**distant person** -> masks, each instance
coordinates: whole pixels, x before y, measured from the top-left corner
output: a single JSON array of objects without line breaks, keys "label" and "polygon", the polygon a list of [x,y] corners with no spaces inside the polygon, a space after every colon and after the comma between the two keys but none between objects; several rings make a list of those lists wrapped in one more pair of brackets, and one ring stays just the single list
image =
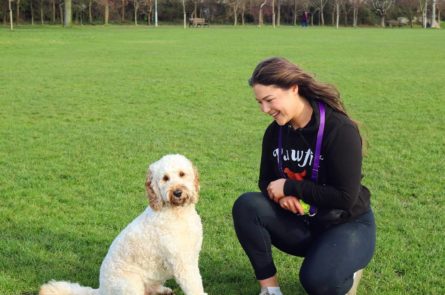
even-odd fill
[{"label": "distant person", "polygon": [[[375,245],[375,223],[370,204],[370,192],[362,183],[362,140],[356,123],[352,121],[346,112],[337,89],[332,85],[321,83],[296,65],[282,58],[271,58],[258,63],[249,81],[262,112],[272,117],[273,121],[266,129],[263,139],[258,183],[261,192],[249,192],[242,195],[235,201],[232,212],[236,234],[252,265],[261,289],[260,295],[282,295],[272,255],[272,245],[290,255],[304,257],[299,273],[300,282],[309,295],[355,294],[362,272],[373,256]],[[309,210],[304,205],[310,206]]]},{"label": "distant person", "polygon": [[307,11],[304,11],[301,16],[301,26],[304,27],[304,28],[308,26],[308,23],[309,15]]}]

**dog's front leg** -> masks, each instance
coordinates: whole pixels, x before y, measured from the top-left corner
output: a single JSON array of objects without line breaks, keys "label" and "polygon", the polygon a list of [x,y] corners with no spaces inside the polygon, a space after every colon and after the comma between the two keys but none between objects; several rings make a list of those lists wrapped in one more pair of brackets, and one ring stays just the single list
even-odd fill
[{"label": "dog's front leg", "polygon": [[177,283],[179,284],[185,295],[205,295],[202,282],[202,277],[201,277],[198,265],[198,259],[192,259],[191,260],[189,256],[188,259],[177,259],[173,265],[174,276]]}]

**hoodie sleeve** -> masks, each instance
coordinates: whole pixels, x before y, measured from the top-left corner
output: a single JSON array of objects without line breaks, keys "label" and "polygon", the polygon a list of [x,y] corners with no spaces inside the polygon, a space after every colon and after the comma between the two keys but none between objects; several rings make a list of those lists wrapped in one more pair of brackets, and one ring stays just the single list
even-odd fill
[{"label": "hoodie sleeve", "polygon": [[340,126],[334,134],[331,134],[331,139],[327,144],[324,155],[325,159],[323,165],[326,172],[326,184],[316,184],[309,180],[298,181],[290,180],[286,180],[284,191],[286,195],[293,195],[299,197],[308,203],[323,207],[350,210],[358,199],[361,187],[362,144],[358,130],[352,123],[347,123]]},{"label": "hoodie sleeve", "polygon": [[273,142],[272,137],[273,139],[272,124],[266,130],[263,137],[261,158],[259,176],[258,185],[261,191],[267,196],[267,187],[271,181],[277,179],[273,172],[274,170],[274,164],[271,160],[270,156],[272,153],[273,146],[272,143]]}]

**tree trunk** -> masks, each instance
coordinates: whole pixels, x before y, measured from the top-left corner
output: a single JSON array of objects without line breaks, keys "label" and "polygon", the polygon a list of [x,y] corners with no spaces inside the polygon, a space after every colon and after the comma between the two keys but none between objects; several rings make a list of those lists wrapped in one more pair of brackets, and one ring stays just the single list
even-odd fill
[{"label": "tree trunk", "polygon": [[245,3],[244,1],[246,0],[241,0],[243,1],[241,13],[242,26],[246,25],[245,24]]},{"label": "tree trunk", "polygon": [[234,4],[233,5],[234,21],[234,26],[237,26],[238,18],[238,1],[240,0],[235,0]]},{"label": "tree trunk", "polygon": [[51,17],[52,15],[51,20],[52,24],[55,24],[56,20],[55,22],[56,14],[56,7],[55,0],[53,0],[51,1],[52,7],[52,12]]},{"label": "tree trunk", "polygon": [[276,20],[275,9],[275,0],[272,0],[272,24],[275,29]]},{"label": "tree trunk", "polygon": [[277,15],[277,26],[280,26],[281,22],[281,0],[278,0]]},{"label": "tree trunk", "polygon": [[[123,23],[125,20],[125,8],[126,4],[125,0],[122,0],[121,3],[122,7],[121,8],[121,22]],[[138,0],[134,0],[135,2]]]},{"label": "tree trunk", "polygon": [[340,12],[340,6],[338,1],[337,0],[336,7],[336,27],[338,30],[339,26]]},{"label": "tree trunk", "polygon": [[16,0],[16,23],[18,26],[20,19],[20,0]]},{"label": "tree trunk", "polygon": [[425,0],[423,11],[422,17],[423,19],[423,28],[426,28],[427,26],[427,12],[428,2],[429,1]]},{"label": "tree trunk", "polygon": [[43,26],[44,22],[44,13],[43,4],[43,0],[40,0],[40,17],[41,23]]},{"label": "tree trunk", "polygon": [[[432,5],[431,12],[432,10],[431,23],[431,28],[438,28],[438,23],[436,21],[436,0],[432,0]],[[440,22],[440,19],[439,20]]]},{"label": "tree trunk", "polygon": [[89,14],[89,23],[91,24],[93,23],[92,10],[92,0],[89,0],[89,8],[88,6]]},{"label": "tree trunk", "polygon": [[354,6],[353,11],[353,27],[357,27],[358,11],[358,7],[356,6]]},{"label": "tree trunk", "polygon": [[107,0],[105,0],[104,15],[104,24],[107,25],[108,25],[109,17],[109,1]]},{"label": "tree trunk", "polygon": [[383,14],[381,17],[381,27],[385,27],[385,17]]},{"label": "tree trunk", "polygon": [[147,25],[151,26],[152,10],[152,4],[151,0],[146,0],[147,10]]},{"label": "tree trunk", "polygon": [[323,0],[320,0],[320,12],[319,10],[320,17],[319,15],[320,19],[320,23],[323,27],[325,23],[324,20],[324,7],[325,3],[323,3]]},{"label": "tree trunk", "polygon": [[134,0],[134,19],[136,27],[138,25],[137,18],[139,6],[138,0]]},{"label": "tree trunk", "polygon": [[64,1],[65,5],[64,21],[64,25],[65,27],[73,25],[72,24],[72,0],[66,0]]},{"label": "tree trunk", "polygon": [[294,0],[294,9],[293,13],[294,11],[293,16],[293,25],[296,26],[297,24],[297,0]]},{"label": "tree trunk", "polygon": [[186,29],[187,28],[186,23],[186,13],[185,0],[182,0],[183,12],[183,21],[184,29]]},{"label": "tree trunk", "polygon": [[64,16],[63,11],[62,2],[59,2],[59,8],[60,20],[62,26],[64,23]]},{"label": "tree trunk", "polygon": [[33,6],[33,2],[34,1],[30,0],[30,5],[31,21],[31,25],[34,25],[34,15]]},{"label": "tree trunk", "polygon": [[267,1],[268,0],[264,0],[264,2],[260,5],[259,14],[259,26],[261,27],[263,24],[263,7],[266,5]]},{"label": "tree trunk", "polygon": [[13,18],[12,7],[11,0],[8,1],[9,14],[10,30],[13,30]]}]

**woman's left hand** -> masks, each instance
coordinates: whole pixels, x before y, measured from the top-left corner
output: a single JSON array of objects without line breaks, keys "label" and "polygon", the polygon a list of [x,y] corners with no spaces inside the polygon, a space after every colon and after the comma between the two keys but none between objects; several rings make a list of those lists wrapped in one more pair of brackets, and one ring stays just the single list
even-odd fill
[{"label": "woman's left hand", "polygon": [[280,199],[284,197],[284,186],[286,179],[282,178],[283,179],[280,179],[270,182],[267,188],[267,193],[268,191],[269,198],[276,202],[279,202]]}]

